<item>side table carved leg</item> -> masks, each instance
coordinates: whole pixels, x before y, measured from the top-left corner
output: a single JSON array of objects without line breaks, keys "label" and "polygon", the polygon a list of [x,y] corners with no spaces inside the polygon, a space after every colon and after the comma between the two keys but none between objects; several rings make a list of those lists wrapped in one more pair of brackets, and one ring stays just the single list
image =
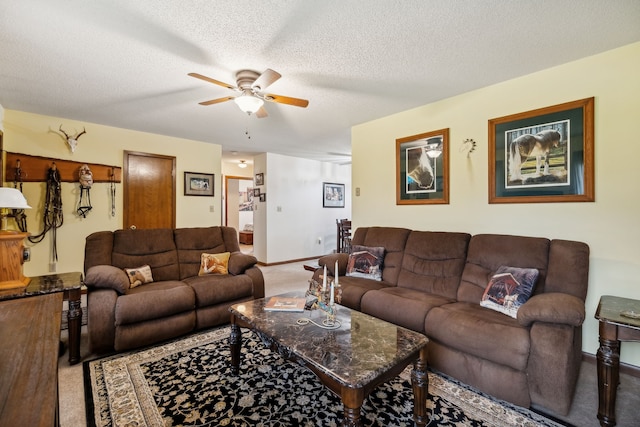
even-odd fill
[{"label": "side table carved leg", "polygon": [[69,291],[68,306],[68,314],[67,318],[68,322],[69,344],[69,364],[75,364],[80,362],[80,349],[81,327],[82,312],[81,305],[81,289],[77,288]]},{"label": "side table carved leg", "polygon": [[232,373],[236,375],[239,373],[240,359],[242,339],[242,332],[240,327],[235,321],[235,316],[232,315],[231,320],[231,332],[229,337],[229,341],[231,356],[231,369]]},{"label": "side table carved leg", "polygon": [[597,417],[600,421],[601,426],[612,427],[616,425],[615,414],[615,408],[617,388],[619,384],[619,371],[620,341],[601,338],[600,339],[600,346],[597,352],[597,370],[598,382],[599,404]]},{"label": "side table carved leg", "polygon": [[426,412],[426,400],[428,396],[428,383],[427,360],[427,347],[425,346],[421,349],[419,358],[414,363],[414,367],[411,374],[412,385],[414,396],[414,421],[416,426],[426,426],[430,419]]}]

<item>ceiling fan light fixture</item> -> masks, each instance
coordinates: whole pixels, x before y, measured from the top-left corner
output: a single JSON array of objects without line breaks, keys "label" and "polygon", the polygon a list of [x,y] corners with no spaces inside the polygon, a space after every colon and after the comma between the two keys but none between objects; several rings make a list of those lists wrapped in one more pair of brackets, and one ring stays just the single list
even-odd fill
[{"label": "ceiling fan light fixture", "polygon": [[242,111],[248,114],[256,113],[264,104],[263,100],[245,91],[242,95],[234,98],[234,101]]}]

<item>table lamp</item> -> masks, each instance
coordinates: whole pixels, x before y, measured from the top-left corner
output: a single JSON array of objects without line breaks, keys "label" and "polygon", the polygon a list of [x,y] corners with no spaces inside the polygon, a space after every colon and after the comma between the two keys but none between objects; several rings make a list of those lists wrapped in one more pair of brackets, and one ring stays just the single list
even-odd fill
[{"label": "table lamp", "polygon": [[0,187],[0,286],[1,290],[25,287],[31,279],[24,277],[22,267],[24,260],[24,254],[23,239],[28,236],[28,233],[11,230],[7,230],[7,219],[9,215],[8,209],[29,209],[31,208],[22,194],[18,189],[4,187]]}]

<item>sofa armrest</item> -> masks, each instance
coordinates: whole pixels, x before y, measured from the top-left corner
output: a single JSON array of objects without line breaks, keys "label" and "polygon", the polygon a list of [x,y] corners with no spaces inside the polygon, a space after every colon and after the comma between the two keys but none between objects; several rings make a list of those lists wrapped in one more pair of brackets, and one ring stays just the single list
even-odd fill
[{"label": "sofa armrest", "polygon": [[321,257],[318,261],[318,263],[322,268],[326,265],[329,274],[335,277],[336,275],[334,271],[335,269],[335,262],[338,261],[338,275],[344,276],[346,273],[347,264],[349,256],[349,254],[345,253],[336,253]]},{"label": "sofa armrest", "polygon": [[130,282],[128,276],[123,270],[111,265],[96,265],[88,269],[83,283],[89,288],[113,289],[120,294],[125,294],[130,287]]},{"label": "sofa armrest", "polygon": [[228,269],[229,273],[233,275],[237,275],[244,274],[247,269],[253,267],[257,263],[257,259],[254,256],[242,253],[243,252],[232,252],[229,259],[228,264]]},{"label": "sofa armrest", "polygon": [[534,322],[558,323],[565,324],[576,327],[582,325],[585,318],[585,309],[584,302],[580,299],[574,296],[562,293],[546,293],[533,296],[524,304],[519,309],[517,313],[517,319],[520,325],[525,326],[529,326]]}]

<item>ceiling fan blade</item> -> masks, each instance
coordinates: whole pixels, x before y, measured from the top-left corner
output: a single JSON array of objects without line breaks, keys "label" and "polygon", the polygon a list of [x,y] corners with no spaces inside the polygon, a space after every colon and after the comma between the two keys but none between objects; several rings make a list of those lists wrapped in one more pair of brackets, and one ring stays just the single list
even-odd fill
[{"label": "ceiling fan blade", "polygon": [[218,85],[233,90],[237,90],[239,89],[235,86],[216,80],[202,75],[197,73],[190,73],[187,75]]},{"label": "ceiling fan blade", "polygon": [[257,118],[264,118],[268,116],[267,110],[266,110],[263,105],[256,113]]},{"label": "ceiling fan blade", "polygon": [[267,101],[285,104],[306,108],[310,102],[307,100],[301,99],[272,94],[265,94],[263,98]]},{"label": "ceiling fan blade", "polygon": [[219,103],[228,101],[234,99],[234,97],[222,97],[224,98],[219,98],[208,101],[201,102],[198,104],[205,106],[211,105]]},{"label": "ceiling fan blade", "polygon": [[267,69],[259,76],[251,86],[251,87],[256,89],[256,90],[260,91],[265,89],[276,81],[281,78],[281,74],[271,69]]}]

